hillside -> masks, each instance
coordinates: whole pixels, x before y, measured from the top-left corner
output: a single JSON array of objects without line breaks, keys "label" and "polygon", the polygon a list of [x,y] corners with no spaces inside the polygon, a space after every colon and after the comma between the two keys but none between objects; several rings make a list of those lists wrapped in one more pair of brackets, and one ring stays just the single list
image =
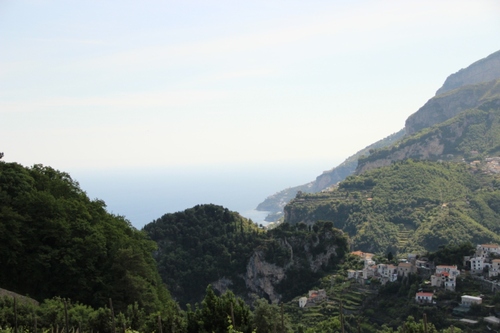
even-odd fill
[{"label": "hillside", "polygon": [[144,227],[144,231],[158,244],[158,250],[155,254],[161,276],[173,295],[183,306],[188,303],[193,304],[201,301],[207,285],[211,284],[218,292],[224,292],[229,289],[249,301],[256,295],[275,302],[295,296],[295,292],[303,292],[327,272],[331,272],[347,251],[347,240],[341,232],[332,228],[331,224],[318,224],[313,228],[308,228],[304,225],[292,226],[285,224],[266,232],[238,214],[216,205],[199,205],[181,212],[165,215]]},{"label": "hillside", "polygon": [[128,305],[136,303],[150,312],[166,306],[171,300],[159,277],[152,254],[155,245],[123,218],[106,213],[104,201],[90,200],[75,181],[68,174],[38,164],[30,168],[14,163],[0,162],[0,265],[2,269],[0,276],[0,286],[17,293],[30,296],[38,301],[58,296],[96,307],[105,306],[111,297],[117,311],[126,309]]},{"label": "hillside", "polygon": [[498,223],[500,216],[500,192],[498,176],[486,173],[481,165],[469,166],[463,163],[436,162],[405,160],[355,176],[350,176],[331,192],[299,195],[285,207],[285,221],[292,224],[313,222],[319,220],[331,221],[335,227],[347,232],[351,238],[353,248],[368,252],[383,253],[400,253],[434,251],[444,244],[468,241],[473,243],[500,242],[500,223]]},{"label": "hillside", "polygon": [[354,173],[358,164],[358,159],[363,156],[376,149],[385,147],[391,145],[395,142],[403,137],[405,132],[402,130],[364,148],[348,158],[338,166],[330,170],[325,171],[312,182],[302,185],[286,189],[276,193],[268,197],[261,203],[257,206],[257,210],[270,212],[269,217],[265,219],[268,221],[274,221],[283,216],[283,209],[288,202],[295,197],[298,192],[309,193],[319,192],[343,180],[348,176]]},{"label": "hillside", "polygon": [[[487,156],[495,156],[500,153],[500,91],[498,95],[491,95],[493,99],[489,99],[476,108],[467,110],[440,124],[424,129],[397,142],[392,146],[373,151],[371,155],[360,158],[356,172],[358,174],[362,173],[374,168],[389,165],[395,161],[411,158],[415,159],[460,161],[465,160],[482,159]],[[496,85],[500,86],[500,79]]]},{"label": "hillside", "polygon": [[500,51],[498,51],[482,59],[475,62],[469,66],[449,76],[448,77],[441,88],[436,91],[436,96],[463,86],[474,85],[479,83],[492,81],[500,78]]},{"label": "hillside", "polygon": [[406,120],[405,129],[408,135],[413,134],[423,129],[443,122],[451,118],[468,109],[476,108],[483,104],[500,97],[500,79],[487,82],[465,86],[437,96],[431,99],[421,108],[417,112],[413,114]]},{"label": "hillside", "polygon": [[266,220],[273,221],[283,216],[283,208],[298,192],[309,193],[319,192],[343,180],[348,176],[354,173],[358,165],[358,158],[368,155],[374,150],[391,146],[407,134],[411,135],[422,129],[441,123],[465,110],[478,107],[485,102],[498,96],[500,88],[496,80],[500,80],[500,50],[449,76],[443,85],[437,92],[435,97],[430,99],[425,105],[407,119],[404,129],[359,151],[331,170],[324,172],[313,181],[307,184],[291,187],[271,195],[258,205],[257,209],[271,212]]}]

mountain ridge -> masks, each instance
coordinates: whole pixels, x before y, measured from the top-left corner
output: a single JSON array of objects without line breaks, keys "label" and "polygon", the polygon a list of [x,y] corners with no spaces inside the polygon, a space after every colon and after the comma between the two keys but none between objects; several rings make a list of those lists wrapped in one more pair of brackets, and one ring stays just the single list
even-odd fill
[{"label": "mountain ridge", "polygon": [[[419,129],[426,127],[418,121],[422,120],[426,120],[426,126],[430,126],[450,118],[462,111],[479,105],[478,98],[474,98],[474,90],[470,87],[463,90],[473,95],[469,99],[464,97],[462,100],[463,105],[459,105],[460,109],[451,111],[451,101],[448,101],[449,107],[442,113],[442,117],[436,117],[432,123],[433,116],[425,113],[428,106],[446,100],[446,94],[453,90],[478,84],[493,85],[498,89],[497,84],[493,81],[500,79],[500,51],[497,51],[484,58],[479,60],[455,73],[448,76],[442,87],[437,90],[436,95],[427,102],[424,106],[408,117],[404,128],[388,137],[366,147],[348,158],[336,167],[324,172],[313,181],[306,184],[288,188],[269,196],[257,206],[257,210],[267,211],[271,212],[265,220],[272,222],[284,216],[284,207],[298,192],[311,193],[322,191],[346,178],[357,170],[359,157],[370,154],[370,150],[383,148],[393,144],[405,135],[413,133]],[[385,140],[391,136],[395,136],[393,140]]]}]

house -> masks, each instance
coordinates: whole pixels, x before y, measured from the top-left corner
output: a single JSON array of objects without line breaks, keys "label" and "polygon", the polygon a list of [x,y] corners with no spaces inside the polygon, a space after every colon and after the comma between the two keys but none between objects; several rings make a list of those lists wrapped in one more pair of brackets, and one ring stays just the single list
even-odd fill
[{"label": "house", "polygon": [[499,275],[500,273],[500,259],[493,259],[491,263],[491,265],[488,272],[488,275],[491,279],[491,277],[495,277]]},{"label": "house", "polygon": [[350,253],[353,255],[360,257],[360,258],[364,263],[364,265],[365,267],[374,265],[376,263],[372,259],[374,255],[373,253],[368,253],[360,251],[355,251]]},{"label": "house", "polygon": [[456,278],[448,273],[447,272],[443,272],[441,273],[437,273],[431,276],[431,286],[445,288],[443,289],[454,291],[456,286]]},{"label": "house", "polygon": [[454,291],[456,286],[456,278],[460,273],[456,265],[451,266],[449,265],[437,265],[436,268],[435,274],[431,276],[431,286],[439,287],[443,287],[444,289]]},{"label": "house", "polygon": [[398,276],[407,276],[412,273],[416,273],[416,266],[413,265],[413,264],[405,262],[401,262],[398,264],[397,271]]},{"label": "house", "polygon": [[436,266],[436,273],[441,273],[445,272],[450,274],[450,275],[455,277],[459,275],[460,273],[457,266],[455,265],[440,265]]},{"label": "house", "polygon": [[417,292],[415,297],[415,301],[420,304],[431,304],[433,301],[433,293],[427,292]]},{"label": "house", "polygon": [[355,270],[349,269],[347,272],[347,279],[356,279],[357,277],[357,271]]},{"label": "house", "polygon": [[299,306],[300,308],[304,308],[306,306],[307,302],[307,297],[303,297],[299,298]]},{"label": "house", "polygon": [[393,282],[397,280],[398,272],[397,267],[391,264],[378,264],[377,267],[376,275],[380,277],[383,283],[388,282]]},{"label": "house", "polygon": [[374,254],[372,253],[368,253],[360,251],[355,251],[350,253],[353,255],[361,257],[360,258],[364,260],[367,259],[371,260],[373,258]]},{"label": "house", "polygon": [[494,316],[487,316],[489,317],[484,317],[483,320],[487,323],[492,324],[497,326],[500,325],[500,319]]},{"label": "house", "polygon": [[461,295],[462,302],[461,300],[461,305],[465,307],[470,307],[471,305],[478,304],[478,305],[482,303],[482,298],[480,297],[471,296],[467,295],[463,295],[462,297]]},{"label": "house", "polygon": [[323,289],[319,289],[321,290],[311,290],[309,291],[307,300],[306,304],[310,304],[312,305],[320,302],[325,299],[326,299],[326,291]]},{"label": "house", "polygon": [[363,269],[363,279],[366,280],[370,278],[375,276],[377,269],[377,267],[374,263],[373,265],[367,266],[366,265]]},{"label": "house", "polygon": [[478,257],[470,258],[471,272],[474,273],[482,273],[485,266],[487,266],[486,264],[486,260],[484,257],[480,256]]},{"label": "house", "polygon": [[476,256],[480,256],[484,258],[488,258],[492,254],[500,256],[500,245],[496,244],[481,244],[476,246]]}]

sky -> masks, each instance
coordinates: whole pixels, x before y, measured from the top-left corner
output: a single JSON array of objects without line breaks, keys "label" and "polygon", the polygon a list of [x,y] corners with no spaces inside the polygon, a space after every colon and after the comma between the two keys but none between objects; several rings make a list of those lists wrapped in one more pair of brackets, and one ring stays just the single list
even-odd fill
[{"label": "sky", "polygon": [[311,161],[324,163],[324,170],[377,140],[403,128],[405,119],[432,97],[448,75],[500,49],[500,2],[492,0],[321,1],[268,1],[191,0],[153,1],[88,1],[0,0],[0,141],[5,161],[15,161],[27,166],[39,163],[64,170],[89,169],[121,169],[287,163]]},{"label": "sky", "polygon": [[[307,1],[285,0],[140,0],[100,1],[0,0],[0,151],[5,153],[3,160],[24,165],[43,164],[70,173],[92,197],[106,200],[110,211],[128,217],[139,227],[164,213],[180,210],[195,202],[216,200],[239,209],[253,209],[266,196],[288,187],[304,184],[366,146],[403,128],[405,120],[435,94],[447,76],[500,49],[500,3],[496,0],[378,0],[311,0]],[[248,199],[239,198],[244,191]]]}]

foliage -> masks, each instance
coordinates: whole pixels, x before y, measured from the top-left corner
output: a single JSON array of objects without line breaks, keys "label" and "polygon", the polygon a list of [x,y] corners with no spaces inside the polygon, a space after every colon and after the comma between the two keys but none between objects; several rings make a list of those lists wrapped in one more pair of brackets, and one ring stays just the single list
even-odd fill
[{"label": "foliage", "polygon": [[0,277],[0,286],[40,300],[59,296],[96,307],[105,305],[111,297],[117,310],[124,310],[127,305],[135,302],[149,311],[163,307],[171,301],[167,291],[162,284],[152,254],[155,244],[146,238],[143,233],[135,229],[122,217],[106,213],[104,201],[90,200],[75,181],[68,174],[40,165],[27,168],[15,163],[0,162],[0,263],[2,270]]},{"label": "foliage", "polygon": [[312,223],[318,219],[331,221],[334,227],[338,228],[349,234],[354,248],[383,255],[392,252],[393,256],[399,253],[433,251],[446,244],[457,244],[469,241],[475,243],[500,242],[500,225],[498,221],[500,217],[500,190],[498,190],[496,176],[483,173],[462,163],[405,160],[355,176],[350,176],[332,192],[313,194],[302,194],[285,207],[288,223]]},{"label": "foliage", "polygon": [[[500,86],[500,80],[497,80],[493,90],[489,90],[490,83],[476,85],[484,90],[478,94],[490,93],[481,98],[475,97],[477,101],[471,105],[465,105],[456,108],[463,111],[449,119],[434,115],[430,118],[436,121],[440,118],[442,122],[429,127],[421,128],[418,132],[403,138],[393,144],[374,151],[368,156],[364,156],[359,159],[358,170],[371,163],[377,164],[377,161],[387,159],[395,161],[403,158],[423,158],[431,160],[445,159],[459,161],[462,157],[469,160],[478,159],[490,154],[500,153],[500,94],[498,90]],[[442,146],[442,150],[433,150],[430,146],[438,146]],[[456,91],[457,96],[464,91]],[[470,88],[465,88],[466,92]]]},{"label": "foliage", "polygon": [[210,204],[208,205],[199,205],[185,211],[172,214],[167,214],[145,226],[144,230],[152,240],[158,243],[158,250],[155,254],[161,276],[174,297],[183,305],[189,303],[193,304],[200,301],[205,291],[206,286],[222,278],[226,278],[243,283],[238,275],[244,271],[248,260],[257,246],[263,241],[264,233],[254,223],[236,213],[220,206]]},{"label": "foliage", "polygon": [[434,262],[434,264],[439,265],[457,265],[459,269],[463,269],[463,260],[464,256],[469,256],[475,253],[475,246],[469,242],[458,244],[450,244],[440,247],[436,252],[426,254],[426,256],[429,260]]},{"label": "foliage", "polygon": [[[286,269],[286,277],[275,287],[285,300],[293,298],[296,294],[304,292],[326,273],[332,271],[347,251],[347,239],[343,233],[334,229],[331,222],[319,222],[311,228],[305,225],[291,226],[285,222],[266,232],[260,229],[252,222],[220,206],[212,205],[199,205],[185,211],[166,215],[143,228],[151,238],[158,243],[159,250],[155,254],[161,275],[176,299],[183,305],[187,303],[193,304],[200,301],[205,291],[204,287],[220,280],[229,281],[227,286],[238,295],[247,296],[247,289],[242,277],[246,271],[249,260],[256,252],[262,253],[264,260]],[[327,256],[318,268],[311,268],[311,261]]]}]

